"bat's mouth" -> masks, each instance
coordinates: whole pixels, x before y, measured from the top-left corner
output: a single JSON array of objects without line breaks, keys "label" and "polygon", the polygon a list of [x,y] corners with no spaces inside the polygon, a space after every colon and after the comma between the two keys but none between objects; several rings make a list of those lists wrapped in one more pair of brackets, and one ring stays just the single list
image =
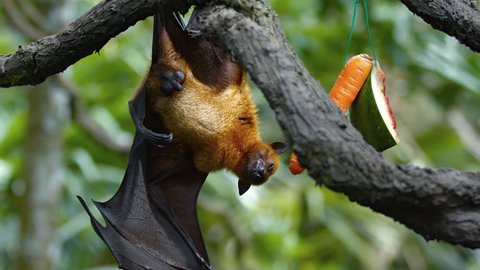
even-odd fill
[{"label": "bat's mouth", "polygon": [[250,187],[252,185],[260,185],[264,183],[268,179],[268,175],[266,166],[265,162],[262,158],[258,158],[249,163],[247,169],[247,173],[245,178],[239,179],[238,184],[239,191],[239,195],[243,195]]}]

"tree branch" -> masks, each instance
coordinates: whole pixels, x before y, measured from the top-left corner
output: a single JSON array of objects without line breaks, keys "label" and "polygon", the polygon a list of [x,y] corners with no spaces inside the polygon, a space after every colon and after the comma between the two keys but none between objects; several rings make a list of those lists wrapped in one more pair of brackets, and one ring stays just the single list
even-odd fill
[{"label": "tree branch", "polygon": [[205,35],[234,52],[236,57],[246,66],[252,78],[262,91],[276,113],[279,122],[300,158],[318,184],[346,194],[352,200],[392,217],[421,234],[427,239],[439,239],[469,247],[480,247],[480,174],[450,169],[439,169],[421,168],[409,165],[396,165],[388,163],[368,144],[362,138],[336,106],[332,103],[323,89],[308,72],[291,49],[287,42],[276,17],[267,3],[263,2],[263,9],[270,11],[258,15],[256,23],[232,9],[218,6],[205,10],[200,16],[200,24]]},{"label": "tree branch", "polygon": [[[112,0],[102,2],[67,27],[63,31],[56,35],[43,38],[26,46],[20,46],[18,51],[10,55],[0,55],[0,87],[9,87],[15,85],[33,85],[43,82],[47,77],[62,71],[79,60],[101,49],[109,40],[136,23],[157,12],[160,6],[166,4],[174,4],[184,12],[189,2],[208,3],[217,3],[227,2],[232,6],[240,7],[250,15],[261,14],[262,10],[255,10],[256,1],[234,0],[214,0],[210,1],[200,0],[195,1],[149,0],[132,1],[124,0]],[[474,51],[480,52],[480,10],[469,0],[448,1],[444,0],[417,1],[411,0],[401,0],[404,4],[434,27],[455,37]]]},{"label": "tree branch", "polygon": [[473,51],[480,52],[480,11],[478,6],[471,0],[401,0],[402,3],[409,8],[412,12],[420,17],[434,28],[444,32],[454,37]]},{"label": "tree branch", "polygon": [[47,77],[62,71],[79,60],[101,49],[109,40],[133,25],[138,21],[154,14],[161,5],[165,4],[168,0],[148,0],[134,1],[124,0],[110,1],[106,0],[100,3],[67,27],[57,35],[45,37],[26,46],[20,46],[17,52],[11,55],[0,56],[0,87],[9,87],[15,85],[37,84],[43,82]]},{"label": "tree branch", "polygon": [[[286,40],[277,18],[266,0],[216,0],[207,2],[218,4],[224,2],[239,9],[253,20],[230,8],[218,6],[204,10],[200,17],[205,36],[228,48],[247,68],[253,79],[262,90],[274,111],[281,126],[290,140],[302,163],[306,165],[311,176],[320,184],[346,194],[351,199],[402,222],[428,239],[439,239],[469,247],[480,247],[480,174],[450,169],[434,169],[405,165],[394,165],[383,160],[380,154],[367,144],[328,97],[323,89],[306,70]],[[156,12],[160,6],[171,1],[167,0],[146,1],[109,0],[98,5],[57,35],[44,38],[20,49],[14,55],[0,56],[0,86],[6,86],[39,83],[52,74],[60,72],[86,55],[99,50],[110,39],[136,22]],[[462,41],[469,39],[468,44],[473,49],[479,51],[478,42],[480,28],[477,17],[469,17],[479,10],[467,4],[467,0],[457,0],[457,5],[465,9],[448,9],[448,1],[432,0],[425,4],[447,14],[452,11],[465,12],[465,16],[458,14],[452,18],[443,18],[447,24],[457,17],[459,27],[448,26],[446,31]],[[439,3],[445,3],[445,8],[440,8]],[[187,1],[175,1],[184,5]]]}]

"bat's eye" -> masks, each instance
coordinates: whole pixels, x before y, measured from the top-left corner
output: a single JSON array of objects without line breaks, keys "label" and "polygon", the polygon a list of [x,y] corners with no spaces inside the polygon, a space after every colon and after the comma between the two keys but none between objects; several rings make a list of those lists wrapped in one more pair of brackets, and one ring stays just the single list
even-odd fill
[{"label": "bat's eye", "polygon": [[267,169],[270,174],[273,170],[274,168],[274,163],[272,162],[271,164],[270,162]]}]

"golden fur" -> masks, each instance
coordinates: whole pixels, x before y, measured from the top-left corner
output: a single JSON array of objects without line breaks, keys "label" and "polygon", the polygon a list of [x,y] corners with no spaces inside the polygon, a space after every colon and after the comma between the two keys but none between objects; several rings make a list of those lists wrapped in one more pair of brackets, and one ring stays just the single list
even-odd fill
[{"label": "golden fur", "polygon": [[[196,78],[188,64],[175,49],[165,32],[160,37],[162,48],[161,56],[151,69],[146,81],[149,96],[154,100],[152,104],[154,112],[158,113],[164,128],[173,133],[173,144],[186,149],[193,157],[194,163],[198,170],[204,172],[210,172],[226,168],[232,171],[241,179],[248,179],[247,165],[251,158],[262,158],[268,161],[274,168],[268,172],[267,178],[275,172],[278,166],[278,158],[271,146],[261,141],[258,130],[258,122],[256,114],[256,107],[252,99],[246,77],[246,73],[243,69],[241,82],[233,83],[221,90],[205,84]],[[160,89],[162,71],[184,71],[185,79],[182,84],[183,89],[170,95],[165,95]],[[248,184],[260,184],[267,179],[260,182]]]}]

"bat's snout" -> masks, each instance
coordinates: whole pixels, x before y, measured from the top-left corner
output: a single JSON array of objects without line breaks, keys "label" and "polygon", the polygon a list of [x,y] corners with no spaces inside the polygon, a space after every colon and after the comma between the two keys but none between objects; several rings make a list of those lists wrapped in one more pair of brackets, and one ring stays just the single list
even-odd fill
[{"label": "bat's snout", "polygon": [[255,184],[259,184],[263,182],[264,182],[266,174],[266,168],[265,163],[263,159],[258,159],[253,162],[250,172],[250,176]]}]

